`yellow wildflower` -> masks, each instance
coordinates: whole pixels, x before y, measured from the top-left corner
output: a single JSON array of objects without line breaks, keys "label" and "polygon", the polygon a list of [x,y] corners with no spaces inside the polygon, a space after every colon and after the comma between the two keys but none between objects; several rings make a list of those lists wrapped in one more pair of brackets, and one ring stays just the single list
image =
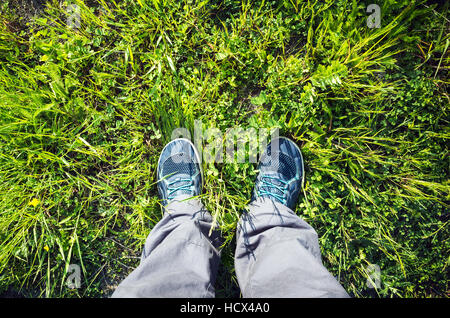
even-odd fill
[{"label": "yellow wildflower", "polygon": [[28,204],[34,207],[36,207],[40,202],[38,199],[34,198],[33,199],[33,200]]}]

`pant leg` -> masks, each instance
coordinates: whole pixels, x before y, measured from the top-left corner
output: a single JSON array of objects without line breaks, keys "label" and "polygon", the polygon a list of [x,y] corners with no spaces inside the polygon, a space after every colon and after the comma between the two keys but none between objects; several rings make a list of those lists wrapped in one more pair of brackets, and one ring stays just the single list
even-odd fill
[{"label": "pant leg", "polygon": [[237,232],[237,245],[235,255],[235,268],[238,281],[244,297],[275,297],[282,298],[305,297],[348,297],[347,293],[337,281],[322,264],[317,234],[313,228],[299,217],[291,210],[285,206],[264,198],[258,198],[249,206],[249,212],[242,215]]},{"label": "pant leg", "polygon": [[170,203],[163,217],[152,230],[147,239],[143,250],[140,264],[116,289],[112,297],[178,297],[182,298],[189,297],[215,297],[214,286],[220,258],[220,253],[218,249],[220,242],[219,234],[214,230],[209,237],[212,221],[211,215],[204,208],[201,202],[196,199],[190,199],[182,202],[176,201]]}]

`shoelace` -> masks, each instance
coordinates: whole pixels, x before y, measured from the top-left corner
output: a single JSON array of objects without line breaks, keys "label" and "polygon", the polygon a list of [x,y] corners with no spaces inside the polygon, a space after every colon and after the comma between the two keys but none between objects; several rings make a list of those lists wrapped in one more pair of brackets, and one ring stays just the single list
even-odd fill
[{"label": "shoelace", "polygon": [[[175,198],[172,195],[176,192],[180,190],[187,190],[191,191],[191,187],[194,183],[192,179],[186,178],[180,178],[168,183],[168,187],[167,188],[169,191],[168,195],[168,199],[171,200]],[[180,182],[187,182],[187,183],[174,187],[170,187],[174,184]]]},{"label": "shoelace", "polygon": [[[259,196],[268,195],[266,196],[271,196],[278,200],[282,204],[286,205],[285,195],[286,193],[288,182],[285,181],[280,179],[280,178],[268,176],[263,176],[262,175],[261,180],[262,185],[259,186],[258,192]],[[261,187],[272,188],[279,190],[282,194],[283,195],[280,195],[271,191],[262,190]],[[274,184],[274,183],[270,181],[273,180],[285,185],[282,187]]]}]

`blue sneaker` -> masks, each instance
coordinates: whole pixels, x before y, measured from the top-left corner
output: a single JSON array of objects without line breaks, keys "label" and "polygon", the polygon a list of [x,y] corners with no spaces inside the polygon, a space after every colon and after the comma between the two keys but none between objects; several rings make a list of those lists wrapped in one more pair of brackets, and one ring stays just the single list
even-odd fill
[{"label": "blue sneaker", "polygon": [[259,197],[264,197],[280,203],[294,210],[301,188],[302,189],[304,178],[304,167],[303,158],[300,149],[294,142],[287,138],[283,137],[279,137],[271,141],[268,145],[266,150],[261,157],[258,167],[259,172],[256,181],[252,196],[252,201]]},{"label": "blue sneaker", "polygon": [[167,144],[162,151],[158,162],[157,175],[158,180],[157,184],[158,192],[164,207],[171,201],[181,196],[184,198],[200,195],[202,191],[203,181],[203,175],[198,152],[193,143],[189,139],[180,138],[172,141]]}]

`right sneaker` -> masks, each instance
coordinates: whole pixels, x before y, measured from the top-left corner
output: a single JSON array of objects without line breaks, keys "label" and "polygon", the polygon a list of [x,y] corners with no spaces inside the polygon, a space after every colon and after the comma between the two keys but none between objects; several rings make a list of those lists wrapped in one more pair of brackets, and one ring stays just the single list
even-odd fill
[{"label": "right sneaker", "polygon": [[267,198],[280,203],[294,210],[296,204],[303,185],[304,177],[304,164],[302,155],[300,149],[294,142],[287,138],[283,137],[279,137],[271,141],[268,145],[266,150],[261,157],[258,167],[259,173],[256,180],[252,196],[252,201],[260,197]]}]

